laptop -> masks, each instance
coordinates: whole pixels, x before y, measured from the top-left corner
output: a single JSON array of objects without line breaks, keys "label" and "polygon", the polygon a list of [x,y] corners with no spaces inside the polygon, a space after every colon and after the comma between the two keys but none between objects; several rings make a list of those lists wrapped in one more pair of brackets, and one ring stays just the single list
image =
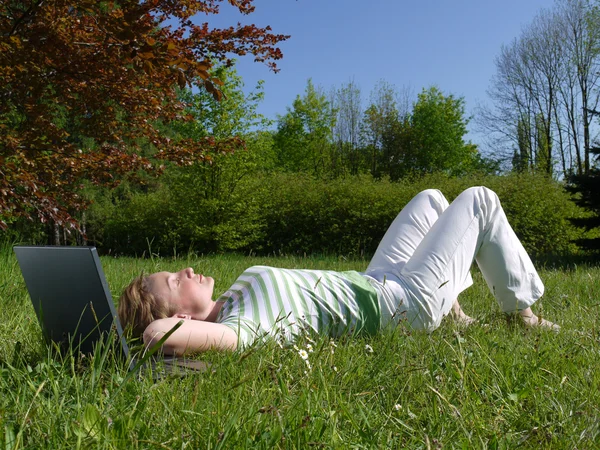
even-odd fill
[{"label": "laptop", "polygon": [[[130,369],[135,368],[137,363],[131,355],[113,303],[111,294],[95,247],[55,246],[13,246],[14,250],[45,340],[50,345],[55,345],[63,351],[72,349],[78,353],[92,353],[97,343],[102,339],[106,339],[111,331],[115,332],[118,340],[118,347],[124,358],[130,362]],[[202,371],[207,370],[207,364],[200,361],[165,356],[158,359],[154,358],[151,364],[155,377],[171,373],[182,374],[187,369]]]}]

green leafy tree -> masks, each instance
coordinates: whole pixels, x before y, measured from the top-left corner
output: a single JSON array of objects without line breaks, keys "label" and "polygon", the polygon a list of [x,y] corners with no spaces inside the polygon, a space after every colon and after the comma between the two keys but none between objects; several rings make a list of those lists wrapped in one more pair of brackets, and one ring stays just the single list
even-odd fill
[{"label": "green leafy tree", "polygon": [[274,143],[278,166],[287,170],[306,172],[318,176],[324,176],[330,171],[332,159],[332,132],[335,122],[335,113],[325,94],[314,86],[309,78],[304,96],[298,95],[285,115],[279,116],[277,128],[274,138]]},{"label": "green leafy tree", "polygon": [[550,129],[550,125],[549,120],[546,120],[541,114],[537,114],[535,119],[536,135],[536,165],[539,171],[546,174],[551,177],[553,172],[552,149],[552,133]]},{"label": "green leafy tree", "polygon": [[181,90],[180,98],[184,104],[188,113],[192,115],[193,120],[189,122],[181,122],[174,124],[173,129],[181,134],[198,138],[211,136],[217,139],[226,139],[236,136],[244,135],[255,129],[265,129],[272,123],[257,111],[264,98],[264,81],[259,81],[254,90],[247,94],[244,91],[244,83],[234,66],[220,66],[211,71],[211,75],[221,82],[222,99],[218,101],[205,90],[195,92],[190,89]]},{"label": "green leafy tree", "polygon": [[406,111],[401,114],[398,108],[398,103],[396,97],[396,93],[392,85],[382,80],[376,86],[371,93],[370,100],[370,104],[364,112],[361,127],[362,140],[365,147],[366,159],[369,161],[370,171],[373,176],[379,176],[382,170],[381,163],[384,163],[383,170],[387,167],[385,164],[386,156],[384,151],[390,148],[384,146],[384,139],[392,137],[391,131],[393,127],[397,127],[401,116],[405,116],[409,113]]},{"label": "green leafy tree", "polygon": [[217,147],[220,142],[235,139],[244,142],[244,147],[234,152],[211,153],[202,161],[182,166],[168,165],[165,175],[150,189],[138,191],[127,185],[129,192],[124,192],[124,187],[115,192],[104,192],[98,202],[98,207],[92,209],[94,226],[91,234],[100,245],[118,248],[135,240],[137,248],[148,239],[152,241],[155,248],[165,250],[165,243],[169,243],[167,248],[188,251],[191,245],[199,245],[199,251],[218,251],[224,248],[235,250],[248,244],[260,230],[261,225],[255,214],[257,207],[248,197],[248,191],[254,192],[256,184],[250,175],[273,167],[272,133],[264,130],[271,124],[257,110],[263,98],[262,82],[246,95],[244,85],[234,67],[220,67],[210,72],[212,79],[220,81],[222,100],[217,101],[205,91],[181,90],[179,96],[191,120],[161,124],[162,133],[173,140],[190,139],[212,139]]},{"label": "green leafy tree", "polygon": [[413,161],[411,148],[412,142],[412,128],[409,115],[404,117],[389,117],[387,121],[386,126],[382,131],[381,140],[381,151],[378,153],[377,164],[378,169],[374,176],[388,175],[392,181],[396,181],[411,173],[415,172],[414,159]]},{"label": "green leafy tree", "polygon": [[437,171],[442,171],[454,175],[460,174],[472,168],[477,151],[475,146],[467,144],[464,140],[466,134],[468,121],[465,115],[464,99],[444,94],[436,87],[430,87],[429,89],[425,89],[418,95],[418,99],[414,105],[410,121],[411,127],[411,139],[406,161],[415,172],[422,173],[429,173]]},{"label": "green leafy tree", "polygon": [[[175,140],[163,135],[155,123],[187,119],[182,113],[183,106],[177,97],[178,88],[194,85],[208,91],[217,98],[221,96],[218,83],[209,76],[210,60],[228,64],[232,55],[254,54],[255,61],[264,62],[275,70],[275,62],[283,56],[276,45],[288,36],[272,34],[270,26],[262,28],[251,25],[214,28],[207,23],[197,24],[192,21],[194,15],[210,16],[218,14],[221,4],[229,4],[242,14],[252,14],[255,8],[252,0],[196,0],[110,1],[75,0],[66,2],[2,0],[0,8],[0,229],[19,217],[77,227],[76,213],[86,208],[88,203],[82,194],[82,185],[86,182],[112,187],[123,178],[144,171],[158,172],[162,161],[174,161],[183,164],[201,160],[212,151],[237,148],[237,141],[215,146],[212,139],[194,140]],[[152,150],[152,158],[146,158],[148,150]],[[95,145],[84,145],[84,138]]]},{"label": "green leafy tree", "polygon": [[512,163],[513,171],[521,173],[529,170],[529,164],[532,159],[531,132],[531,127],[526,117],[522,117],[518,122],[517,127],[517,139],[518,149],[515,149],[513,156]]},{"label": "green leafy tree", "polygon": [[[381,149],[379,163],[381,174],[388,174],[393,181],[413,173],[419,175],[436,172],[443,172],[449,175],[456,176],[475,171],[481,171],[492,174],[498,170],[498,163],[480,155],[476,146],[464,140],[467,130],[468,121],[465,116],[464,99],[444,94],[436,87],[422,90],[413,106],[412,113],[403,115],[390,115],[381,132]],[[370,113],[375,111],[368,109]]]}]

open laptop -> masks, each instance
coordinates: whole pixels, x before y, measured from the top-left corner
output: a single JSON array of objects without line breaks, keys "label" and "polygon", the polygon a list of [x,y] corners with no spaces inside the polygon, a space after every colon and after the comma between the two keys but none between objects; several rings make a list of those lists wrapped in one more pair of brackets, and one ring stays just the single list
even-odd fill
[{"label": "open laptop", "polygon": [[[123,355],[130,363],[130,368],[136,367],[136,363],[131,356],[121,325],[117,316],[108,285],[95,247],[53,246],[14,246],[14,250],[34,308],[47,343],[51,345],[56,344],[63,350],[71,348],[77,352],[92,353],[96,344],[112,330],[116,333],[119,347]],[[151,365],[157,374],[183,372],[187,369],[203,371],[208,367],[204,362],[171,357],[162,357],[159,365],[155,358]]]}]

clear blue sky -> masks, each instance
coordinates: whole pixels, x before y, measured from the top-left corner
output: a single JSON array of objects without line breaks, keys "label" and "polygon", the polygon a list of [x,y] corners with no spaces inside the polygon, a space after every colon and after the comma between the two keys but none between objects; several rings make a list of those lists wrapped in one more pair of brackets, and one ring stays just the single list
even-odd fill
[{"label": "clear blue sky", "polygon": [[[259,111],[273,120],[279,114],[284,114],[296,96],[303,93],[308,77],[327,91],[353,78],[362,90],[364,104],[377,80],[384,79],[400,90],[405,85],[417,93],[426,86],[437,85],[444,93],[465,97],[467,114],[472,115],[478,103],[488,103],[486,91],[495,72],[494,60],[503,44],[508,44],[519,35],[541,9],[553,7],[553,0],[374,0],[368,1],[346,0],[255,0],[256,12],[248,16],[242,16],[230,5],[224,4],[219,16],[209,16],[209,24],[217,27],[233,25],[238,22],[260,26],[270,25],[275,33],[288,34],[292,37],[280,45],[285,57],[278,63],[281,72],[274,74],[264,65],[252,62],[252,57],[242,58],[236,67],[250,90],[258,80],[265,80],[265,99]],[[468,137],[477,143],[477,135],[471,132]],[[205,17],[199,15],[198,22],[205,22]]]}]

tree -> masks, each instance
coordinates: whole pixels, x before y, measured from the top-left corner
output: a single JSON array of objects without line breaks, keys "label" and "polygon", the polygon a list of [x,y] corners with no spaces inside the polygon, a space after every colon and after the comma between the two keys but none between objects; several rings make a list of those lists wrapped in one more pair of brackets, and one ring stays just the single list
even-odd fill
[{"label": "tree", "polygon": [[564,82],[561,87],[561,93],[569,122],[570,132],[575,150],[576,164],[573,173],[582,174],[587,173],[590,169],[591,125],[593,116],[590,111],[596,108],[600,99],[598,84],[600,80],[600,68],[598,64],[598,59],[600,48],[600,14],[597,7],[589,8],[589,2],[582,0],[560,0],[557,5],[563,43],[567,59],[571,63],[565,65],[567,72]]},{"label": "tree", "polygon": [[[598,60],[600,45],[600,16],[596,8],[591,6],[587,0],[558,0],[552,10],[542,10],[535,18],[511,44],[502,47],[500,54],[496,59],[496,74],[491,83],[489,94],[494,103],[493,108],[480,108],[478,121],[482,130],[495,139],[492,145],[494,153],[505,156],[512,155],[514,163],[521,164],[524,157],[522,150],[528,149],[528,169],[552,175],[560,168],[562,177],[568,178],[571,173],[584,174],[589,170],[589,148],[593,135],[590,111],[597,107],[600,97],[598,86],[600,75]],[[521,155],[515,159],[515,149]],[[530,140],[525,146],[524,138]]]},{"label": "tree", "polygon": [[514,150],[514,153],[512,163],[513,170],[517,172],[525,172],[529,171],[529,165],[532,158],[531,135],[531,130],[529,122],[527,118],[521,118],[517,124],[517,142],[518,148]]},{"label": "tree", "polygon": [[467,133],[467,125],[468,121],[465,117],[464,98],[456,98],[452,95],[444,95],[436,86],[428,89],[423,89],[414,105],[410,120],[410,142],[405,151],[404,163],[406,168],[419,173],[429,173],[437,171],[443,171],[453,175],[458,175],[471,169],[477,153],[475,145],[465,143],[464,137]]},{"label": "tree", "polygon": [[[596,157],[596,165],[593,164],[593,159],[590,169],[587,174],[577,175],[573,175],[570,180],[569,190],[580,195],[575,199],[575,203],[584,208],[593,214],[585,218],[570,219],[577,226],[589,230],[600,230],[600,148],[592,148],[590,151],[591,155]],[[598,252],[600,251],[600,237],[577,240],[577,244],[586,249]]]},{"label": "tree", "polygon": [[[496,104],[496,111],[485,111],[483,124],[487,131],[502,134],[511,147],[517,146],[522,150],[525,146],[533,152],[528,158],[535,169],[542,170],[551,175],[553,170],[552,157],[553,147],[552,130],[559,125],[555,112],[558,102],[561,60],[561,51],[560,42],[556,29],[556,17],[544,10],[523,33],[520,39],[516,39],[511,45],[503,47],[496,61],[497,74],[493,81],[489,93]],[[524,130],[537,131],[533,133],[522,134]],[[529,142],[524,146],[524,138],[528,138]],[[543,141],[544,145],[538,145]]]},{"label": "tree", "polygon": [[384,136],[390,136],[391,129],[395,127],[399,120],[403,120],[409,116],[409,98],[411,94],[408,89],[404,88],[402,92],[402,97],[400,98],[394,87],[389,83],[384,80],[380,80],[373,89],[370,94],[370,103],[364,113],[362,122],[361,131],[362,140],[368,154],[368,160],[370,160],[370,171],[373,176],[378,176],[383,168],[379,167],[378,163],[384,161],[389,161],[389,155],[383,155],[384,148],[389,149],[389,147],[384,147]]},{"label": "tree", "polygon": [[317,176],[329,175],[332,165],[331,145],[332,131],[335,125],[335,112],[325,94],[314,86],[309,78],[304,96],[298,95],[294,101],[292,107],[288,107],[285,115],[278,117],[278,124],[274,139],[274,144],[279,166],[285,169],[293,171],[304,171]]},{"label": "tree", "polygon": [[348,168],[350,173],[354,175],[358,174],[361,166],[360,132],[360,128],[362,116],[362,103],[360,87],[359,87],[353,79],[342,85],[339,89],[335,89],[332,94],[332,106],[336,113],[336,117],[333,138],[337,149],[338,155],[343,167]]},{"label": "tree", "polygon": [[190,138],[195,140],[211,137],[217,142],[237,138],[243,139],[247,147],[234,153],[216,154],[210,155],[204,161],[182,169],[178,168],[169,177],[170,182],[178,179],[180,193],[186,197],[205,198],[223,198],[230,195],[244,176],[259,169],[268,169],[274,164],[270,146],[266,144],[270,139],[270,135],[264,131],[272,123],[257,111],[264,97],[263,83],[259,82],[254,90],[246,95],[244,91],[244,84],[234,67],[221,66],[211,71],[213,77],[220,80],[223,97],[219,102],[205,90],[197,92],[185,88],[179,95],[186,107],[185,111],[193,117],[193,121],[183,122],[174,122],[171,128],[164,131],[176,138]]},{"label": "tree", "polygon": [[[179,164],[190,164],[204,158],[209,150],[226,151],[242,144],[236,138],[218,142],[211,137],[196,139],[172,139],[161,134],[158,124],[179,120],[192,120],[177,95],[178,88],[194,85],[204,88],[216,98],[220,98],[219,81],[209,75],[210,60],[230,64],[230,54],[253,54],[257,62],[264,62],[276,71],[275,61],[283,56],[276,45],[288,36],[272,34],[270,27],[260,28],[253,25],[211,29],[207,22],[197,26],[192,19],[197,14],[217,14],[222,0],[188,0],[106,1],[78,0],[74,1],[0,0],[0,227],[6,228],[8,222],[19,216],[78,227],[73,214],[85,208],[87,203],[80,191],[83,179],[101,185],[116,184],[123,177],[141,170],[160,172],[160,160],[175,161]],[[253,0],[228,1],[245,15],[254,12]]]},{"label": "tree", "polygon": [[195,92],[191,89],[185,89],[180,92],[179,97],[185,106],[185,111],[194,118],[190,121],[173,123],[173,129],[184,136],[198,138],[212,137],[218,140],[223,140],[238,136],[242,136],[255,129],[265,129],[272,123],[257,111],[260,104],[264,98],[264,81],[259,81],[253,90],[247,94],[244,91],[244,83],[234,66],[230,67],[223,65],[210,70],[210,75],[220,81],[220,90],[223,96],[220,100],[215,99],[207,90],[202,90]]},{"label": "tree", "polygon": [[403,117],[399,116],[389,116],[386,121],[381,137],[381,150],[378,154],[376,163],[377,169],[375,176],[388,175],[392,181],[396,181],[407,175],[417,172],[415,169],[411,151],[412,139],[412,128],[410,114]]}]

